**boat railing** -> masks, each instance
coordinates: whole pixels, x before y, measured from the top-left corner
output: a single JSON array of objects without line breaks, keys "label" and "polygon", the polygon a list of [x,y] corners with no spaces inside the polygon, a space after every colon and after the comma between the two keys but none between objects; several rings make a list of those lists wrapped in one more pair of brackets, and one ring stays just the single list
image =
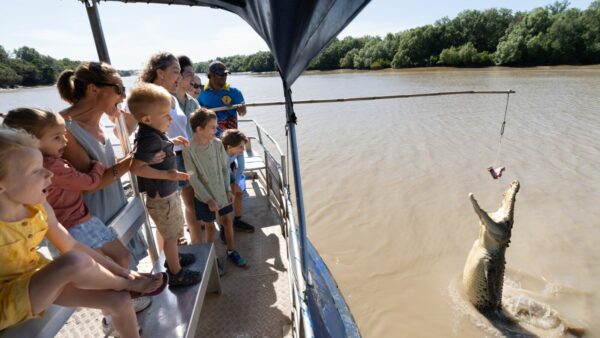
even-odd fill
[{"label": "boat railing", "polygon": [[[286,241],[289,266],[289,279],[292,303],[292,323],[295,337],[314,337],[306,300],[306,282],[303,277],[302,270],[302,258],[300,246],[300,233],[294,217],[293,208],[286,169],[286,156],[277,142],[259,123],[251,119],[242,119],[237,121],[243,130],[247,130],[244,125],[251,124],[255,126],[256,135],[248,134],[250,141],[246,147],[246,172],[254,171],[253,168],[261,166],[248,165],[248,160],[255,156],[255,149],[253,149],[252,141],[257,141],[262,151],[263,166],[257,171],[263,176],[259,176],[264,182],[271,205],[277,207],[278,211],[284,222],[282,232]],[[274,149],[276,155],[272,153],[270,149]],[[266,144],[267,139],[271,145]]]}]

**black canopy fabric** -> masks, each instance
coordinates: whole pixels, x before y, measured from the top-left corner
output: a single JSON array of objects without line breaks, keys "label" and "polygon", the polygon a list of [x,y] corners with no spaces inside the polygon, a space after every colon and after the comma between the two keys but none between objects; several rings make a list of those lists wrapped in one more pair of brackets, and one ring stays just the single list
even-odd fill
[{"label": "black canopy fabric", "polygon": [[[269,47],[280,69],[281,76],[287,86],[291,86],[294,82],[307,67],[312,59],[368,4],[370,0],[148,0],[142,0],[143,3],[156,3],[195,6],[205,6],[221,8],[239,15],[243,19],[263,38]],[[139,2],[128,0],[109,0],[124,2]]]}]

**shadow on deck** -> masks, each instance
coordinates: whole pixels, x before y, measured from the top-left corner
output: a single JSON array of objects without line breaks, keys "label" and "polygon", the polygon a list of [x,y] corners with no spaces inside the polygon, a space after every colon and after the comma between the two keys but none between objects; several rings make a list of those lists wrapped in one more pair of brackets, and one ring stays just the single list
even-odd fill
[{"label": "shadow on deck", "polygon": [[208,294],[205,300],[196,337],[280,337],[291,336],[291,305],[286,244],[281,232],[282,221],[274,209],[270,208],[265,189],[257,180],[247,180],[247,191],[244,201],[244,210],[243,219],[257,228],[254,233],[235,232],[236,248],[247,261],[247,267],[239,268],[226,259],[226,247],[217,239],[217,255],[225,266],[225,275],[221,278],[222,294]]}]

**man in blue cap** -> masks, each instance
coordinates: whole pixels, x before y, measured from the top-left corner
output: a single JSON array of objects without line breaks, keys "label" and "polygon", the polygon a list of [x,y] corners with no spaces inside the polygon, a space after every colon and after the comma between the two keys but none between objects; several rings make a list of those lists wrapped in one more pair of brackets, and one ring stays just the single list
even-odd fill
[{"label": "man in blue cap", "polygon": [[[244,98],[240,90],[230,86],[227,82],[227,77],[229,72],[223,62],[216,60],[209,64],[207,75],[209,80],[198,98],[200,105],[209,109],[217,108],[225,106],[242,105],[234,109],[224,110],[216,112],[218,125],[215,137],[220,137],[224,130],[238,128],[238,114],[243,117],[246,113],[246,108],[244,105]],[[242,193],[235,195],[234,206],[235,219],[233,223],[234,229],[247,232],[254,232],[255,227],[241,220],[242,208]],[[239,184],[245,167],[244,154],[235,157],[236,169],[234,173],[235,179],[235,184]],[[221,239],[224,240],[223,235],[223,231],[221,231]]]}]

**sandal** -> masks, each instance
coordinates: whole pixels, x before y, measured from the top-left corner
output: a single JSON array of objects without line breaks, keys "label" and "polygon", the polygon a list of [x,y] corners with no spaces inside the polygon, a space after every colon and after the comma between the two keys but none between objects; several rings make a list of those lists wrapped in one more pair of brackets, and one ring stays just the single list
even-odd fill
[{"label": "sandal", "polygon": [[170,275],[165,272],[161,272],[157,274],[163,275],[162,276],[162,281],[161,285],[154,290],[150,292],[143,292],[129,291],[130,295],[132,299],[138,298],[144,296],[148,296],[148,297],[157,295],[161,293],[169,282],[169,276]]},{"label": "sandal", "polygon": [[169,286],[171,287],[188,286],[196,284],[200,282],[202,278],[202,273],[197,271],[182,268],[177,274],[172,274],[169,270]]}]

